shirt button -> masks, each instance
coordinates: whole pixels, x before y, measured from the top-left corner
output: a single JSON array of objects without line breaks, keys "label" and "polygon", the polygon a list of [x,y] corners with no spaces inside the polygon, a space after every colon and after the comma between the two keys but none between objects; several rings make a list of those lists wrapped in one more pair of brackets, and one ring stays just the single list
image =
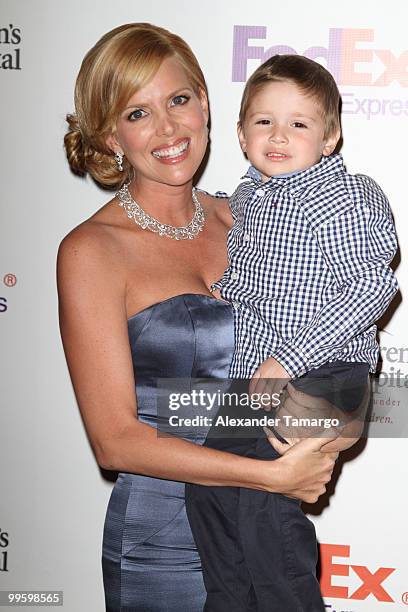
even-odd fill
[{"label": "shirt button", "polygon": [[251,237],[250,233],[245,233],[244,236],[244,240],[245,242],[249,242],[251,238]]},{"label": "shirt button", "polygon": [[255,194],[258,196],[263,196],[265,194],[265,190],[262,188],[258,188],[257,190],[256,188]]},{"label": "shirt button", "polygon": [[240,308],[240,303],[238,301],[234,301],[233,304],[234,309],[237,310]]},{"label": "shirt button", "polygon": [[231,279],[234,280],[238,279],[238,274],[237,272],[233,272],[231,275]]}]

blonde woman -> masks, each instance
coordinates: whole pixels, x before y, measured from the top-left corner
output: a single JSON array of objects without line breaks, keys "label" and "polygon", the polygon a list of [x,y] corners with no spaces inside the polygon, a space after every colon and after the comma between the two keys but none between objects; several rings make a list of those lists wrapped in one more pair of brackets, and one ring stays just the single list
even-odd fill
[{"label": "blonde woman", "polygon": [[193,178],[206,152],[208,136],[208,106],[206,84],[196,59],[185,41],[161,28],[146,24],[126,24],[106,34],[86,55],[78,77],[75,94],[75,113],[68,116],[69,130],[64,140],[69,162],[74,172],[91,175],[99,184],[121,192],[66,237],[61,244],[58,260],[58,279],[61,331],[68,364],[84,423],[100,467],[119,472],[107,511],[103,547],[103,568],[107,611],[202,611],[205,599],[200,563],[184,509],[184,482],[224,486],[239,486],[282,493],[312,502],[323,492],[333,469],[335,455],[320,453],[318,441],[303,440],[274,462],[263,462],[205,448],[182,439],[157,436],[156,379],[170,377],[227,377],[233,346],[233,322],[229,304],[212,297],[208,288],[226,269],[226,235],[231,223],[227,201],[193,190]]}]

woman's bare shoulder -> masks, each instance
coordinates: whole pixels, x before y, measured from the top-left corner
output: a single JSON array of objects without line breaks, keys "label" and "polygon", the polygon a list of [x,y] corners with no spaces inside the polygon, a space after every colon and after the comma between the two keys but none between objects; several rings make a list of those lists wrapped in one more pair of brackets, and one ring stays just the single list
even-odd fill
[{"label": "woman's bare shoulder", "polygon": [[63,239],[59,246],[58,257],[66,257],[91,256],[106,259],[110,255],[113,248],[118,247],[118,237],[116,217],[113,213],[113,207],[115,199],[112,199],[90,217],[71,230]]},{"label": "woman's bare shoulder", "polygon": [[115,226],[115,216],[111,211],[112,200],[90,217],[73,229],[64,237],[59,246],[57,260],[57,270],[58,276],[64,275],[70,277],[71,275],[89,277],[100,274],[106,274],[113,275],[120,272],[120,257],[121,245],[119,228]]},{"label": "woman's bare shoulder", "polygon": [[203,204],[205,211],[210,214],[214,214],[220,222],[224,225],[229,228],[232,226],[233,221],[229,204],[229,200],[227,194],[219,195],[212,195],[206,192],[199,192],[199,197]]}]

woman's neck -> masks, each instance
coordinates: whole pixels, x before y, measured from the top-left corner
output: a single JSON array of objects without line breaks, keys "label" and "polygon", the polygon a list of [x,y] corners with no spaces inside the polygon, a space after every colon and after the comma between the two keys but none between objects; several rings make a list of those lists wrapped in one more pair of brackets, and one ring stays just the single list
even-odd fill
[{"label": "woman's neck", "polygon": [[195,208],[192,198],[192,182],[188,182],[187,184],[174,186],[154,181],[142,181],[132,180],[129,186],[129,190],[133,198],[141,207],[145,212],[163,223],[178,226],[182,226],[186,225],[190,222],[195,210]]}]

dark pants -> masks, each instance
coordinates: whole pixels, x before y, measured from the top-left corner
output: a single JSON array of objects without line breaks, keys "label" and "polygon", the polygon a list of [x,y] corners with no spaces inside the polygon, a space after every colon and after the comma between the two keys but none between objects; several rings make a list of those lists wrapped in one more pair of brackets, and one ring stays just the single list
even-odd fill
[{"label": "dark pants", "polygon": [[[207,596],[204,612],[323,612],[325,609],[316,575],[317,545],[314,526],[302,511],[299,501],[280,494],[273,494],[251,489],[232,487],[209,487],[197,485],[186,485],[186,505],[188,517],[201,559]],[[294,382],[295,386],[312,395],[321,395],[345,411],[360,404],[367,386],[368,365],[364,364],[327,364]],[[249,434],[240,427],[228,432],[227,437],[211,436],[211,431],[206,441],[206,446],[252,458],[270,460],[278,458],[278,454],[269,443],[262,429],[254,427]]]}]

